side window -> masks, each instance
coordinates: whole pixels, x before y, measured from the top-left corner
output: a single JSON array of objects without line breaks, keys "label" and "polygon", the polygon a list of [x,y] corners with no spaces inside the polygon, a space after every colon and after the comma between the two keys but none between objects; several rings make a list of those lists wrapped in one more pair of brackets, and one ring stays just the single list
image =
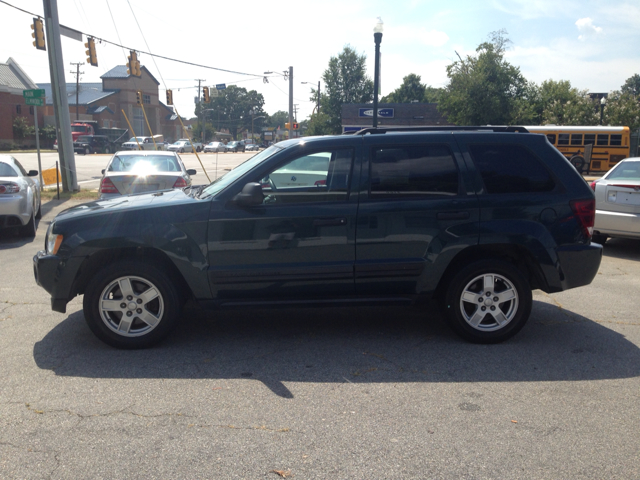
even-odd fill
[{"label": "side window", "polygon": [[582,145],[582,139],[583,135],[581,134],[571,134],[571,145]]},{"label": "side window", "polygon": [[559,134],[558,137],[558,145],[569,145],[570,135],[571,134]]},{"label": "side window", "polygon": [[370,167],[370,198],[387,198],[447,196],[458,195],[459,179],[458,169],[451,152],[447,145],[420,145],[418,146],[405,146],[373,149]]},{"label": "side window", "polygon": [[590,144],[594,145],[596,136],[595,134],[585,134],[584,137],[584,144],[586,145]]},{"label": "side window", "polygon": [[2,162],[0,162],[0,177],[17,177],[18,175],[10,165],[6,163]]},{"label": "side window", "polygon": [[260,180],[265,196],[264,204],[284,204],[335,201],[346,201],[347,199],[354,153],[354,149],[341,149],[330,151],[319,151],[295,158],[279,166],[270,172]]},{"label": "side window", "polygon": [[556,139],[556,134],[546,134],[547,138],[550,143],[555,145]]},{"label": "side window", "polygon": [[607,146],[609,143],[609,135],[605,134],[598,134],[597,137],[597,145],[600,146]]},{"label": "side window", "polygon": [[618,146],[622,145],[622,135],[612,134],[610,137],[610,145],[614,146]]},{"label": "side window", "polygon": [[469,151],[484,183],[487,193],[491,194],[514,193],[531,193],[551,191],[555,188],[555,184],[549,172],[541,161],[527,149],[519,145],[491,144],[484,144],[480,145],[468,145]]}]

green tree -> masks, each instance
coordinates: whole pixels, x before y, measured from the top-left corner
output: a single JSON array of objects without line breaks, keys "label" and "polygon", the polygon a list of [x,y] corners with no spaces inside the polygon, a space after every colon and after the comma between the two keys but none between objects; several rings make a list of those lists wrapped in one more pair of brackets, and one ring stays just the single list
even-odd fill
[{"label": "green tree", "polygon": [[604,124],[615,126],[628,126],[632,131],[640,128],[640,104],[638,101],[638,97],[628,92],[614,91],[609,93],[604,111]]},{"label": "green tree", "polygon": [[269,127],[277,128],[279,127],[283,129],[285,125],[288,121],[288,113],[284,111],[277,111],[272,115],[268,115],[265,124]]},{"label": "green tree", "polygon": [[34,135],[35,131],[34,126],[30,125],[26,117],[19,116],[14,118],[12,126],[13,126],[13,134],[14,138],[19,139],[23,139],[26,137]]},{"label": "green tree", "polygon": [[321,111],[320,114],[315,113],[310,116],[306,130],[302,130],[305,136],[309,136],[326,135],[333,134],[334,132],[331,125],[330,118],[328,115]]},{"label": "green tree", "polygon": [[318,128],[328,133],[336,134],[341,133],[342,105],[354,103],[370,103],[373,98],[373,81],[366,74],[366,54],[359,55],[354,49],[347,45],[337,57],[331,57],[327,68],[322,76],[325,86],[324,91],[321,95],[320,107],[321,113],[317,118]]},{"label": "green tree", "polygon": [[[229,85],[226,89],[222,90],[217,97],[212,96],[210,104],[200,103],[195,108],[196,115],[200,120],[206,113],[206,118],[210,118],[212,124],[216,129],[227,128],[235,140],[238,135],[242,131],[251,129],[251,111],[254,110],[254,116],[267,116],[263,109],[264,103],[264,99],[263,95],[254,90],[248,91],[244,88],[233,85]],[[254,127],[262,123],[255,123]]]},{"label": "green tree", "polygon": [[423,102],[426,94],[426,85],[421,82],[421,76],[411,73],[403,78],[403,83],[395,90],[386,96],[382,97],[381,102],[384,103],[402,103]]},{"label": "green tree", "polygon": [[626,80],[624,84],[621,88],[621,92],[630,94],[640,98],[640,75],[635,74]]},{"label": "green tree", "polygon": [[510,64],[504,59],[505,49],[510,43],[503,29],[489,35],[491,41],[483,43],[476,49],[477,55],[459,59],[447,67],[449,82],[442,93],[438,109],[446,115],[449,121],[457,124],[478,125],[491,124],[496,125],[517,123],[523,115],[529,115],[528,96],[533,90],[518,68]]}]

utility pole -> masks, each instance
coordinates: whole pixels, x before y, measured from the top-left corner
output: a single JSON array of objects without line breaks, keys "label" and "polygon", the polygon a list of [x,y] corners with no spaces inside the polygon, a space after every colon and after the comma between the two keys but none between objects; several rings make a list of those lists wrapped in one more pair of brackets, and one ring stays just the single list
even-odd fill
[{"label": "utility pole", "polygon": [[71,126],[64,71],[64,65],[61,44],[59,19],[57,5],[57,0],[43,0],[45,22],[49,61],[55,122],[58,141],[58,152],[62,174],[63,192],[78,191],[77,177],[71,130]]},{"label": "utility pole", "polygon": [[293,112],[293,68],[291,65],[289,68],[289,126],[289,139],[293,138],[292,135]]},{"label": "utility pole", "polygon": [[85,64],[82,62],[75,63],[71,62],[70,64],[76,66],[76,72],[72,71],[70,71],[70,73],[75,75],[76,77],[76,121],[80,120],[79,119],[79,83],[80,75],[85,73],[79,71],[80,66]]},{"label": "utility pole", "polygon": [[[202,113],[202,120],[200,120],[201,134],[201,142],[204,143],[204,133],[205,129],[203,121],[204,119],[204,112],[200,112]],[[194,79],[199,82],[198,83],[198,103],[201,103],[201,82],[205,82],[207,80],[205,79]]]}]

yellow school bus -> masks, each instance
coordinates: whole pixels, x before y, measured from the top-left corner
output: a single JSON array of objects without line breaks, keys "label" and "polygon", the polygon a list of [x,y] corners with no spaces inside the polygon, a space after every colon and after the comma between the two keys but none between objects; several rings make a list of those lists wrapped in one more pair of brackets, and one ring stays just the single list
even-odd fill
[{"label": "yellow school bus", "polygon": [[[562,126],[549,125],[545,126],[525,126],[529,132],[545,134],[550,142],[564,155],[568,158],[578,171],[593,172],[606,172],[621,160],[629,157],[630,149],[630,127],[574,126]],[[585,147],[587,147],[587,158],[589,147],[591,151],[590,163],[585,158]]]}]

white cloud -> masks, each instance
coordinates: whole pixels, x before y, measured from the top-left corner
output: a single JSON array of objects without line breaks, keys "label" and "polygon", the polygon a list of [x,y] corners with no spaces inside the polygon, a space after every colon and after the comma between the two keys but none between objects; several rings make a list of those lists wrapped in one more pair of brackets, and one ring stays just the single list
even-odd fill
[{"label": "white cloud", "polygon": [[406,25],[394,28],[389,28],[389,36],[397,42],[410,43],[418,43],[422,45],[436,47],[440,47],[446,44],[449,40],[449,36],[444,32],[436,30],[429,30],[422,28],[410,27]]},{"label": "white cloud", "polygon": [[598,35],[602,33],[603,29],[594,25],[592,19],[588,17],[582,18],[576,21],[575,24],[581,34],[578,38],[579,40],[584,41],[590,37]]}]

